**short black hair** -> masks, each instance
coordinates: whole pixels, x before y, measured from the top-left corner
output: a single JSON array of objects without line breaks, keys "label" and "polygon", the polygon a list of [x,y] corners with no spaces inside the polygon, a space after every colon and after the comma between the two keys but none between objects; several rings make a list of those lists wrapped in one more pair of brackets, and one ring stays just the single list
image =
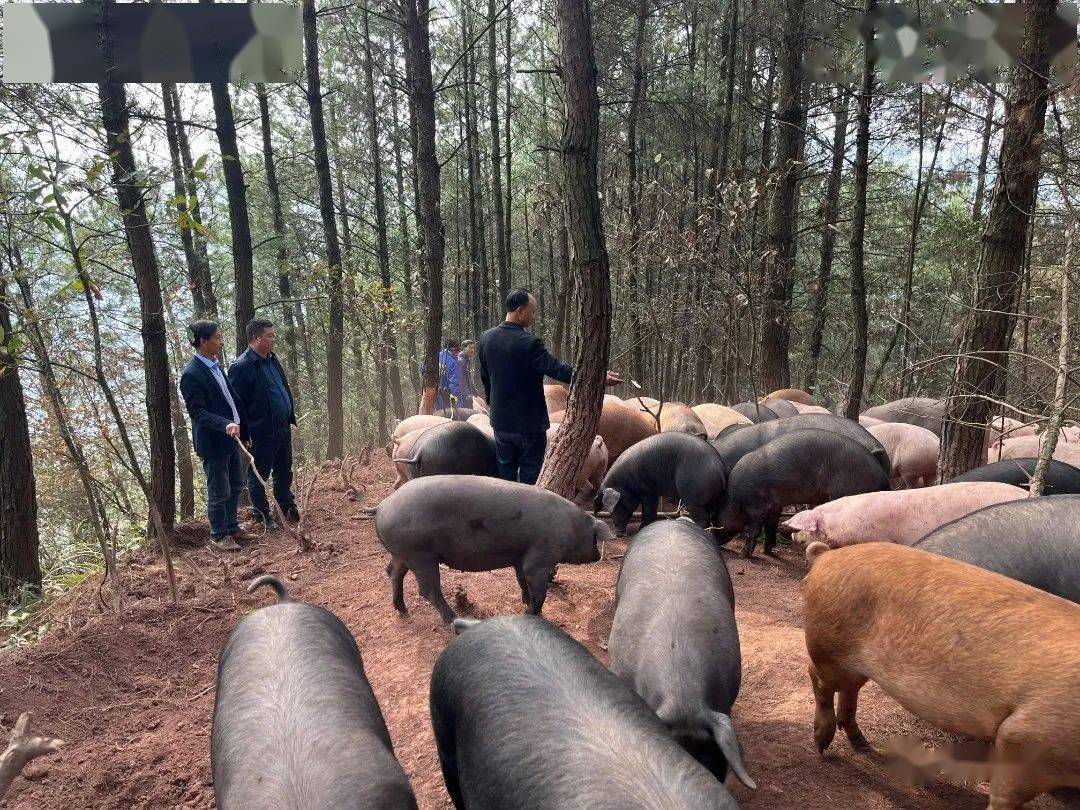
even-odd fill
[{"label": "short black hair", "polygon": [[211,320],[197,320],[188,325],[192,336],[190,341],[193,347],[197,349],[201,346],[203,342],[210,339],[219,329],[219,324]]},{"label": "short black hair", "polygon": [[247,337],[249,343],[256,338],[260,336],[265,329],[270,328],[274,326],[273,322],[264,318],[253,318],[246,326],[245,330]]},{"label": "short black hair", "polygon": [[523,288],[519,288],[512,291],[507,297],[505,301],[505,306],[506,312],[513,312],[528,303],[531,293]]},{"label": "short black hair", "polygon": [[451,349],[460,348],[460,342],[456,339],[449,339],[446,345],[446,349]]}]

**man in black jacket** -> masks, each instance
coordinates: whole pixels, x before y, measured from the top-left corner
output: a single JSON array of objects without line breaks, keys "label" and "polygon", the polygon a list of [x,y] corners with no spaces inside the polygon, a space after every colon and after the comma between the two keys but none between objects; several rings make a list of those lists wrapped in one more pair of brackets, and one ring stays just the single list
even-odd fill
[{"label": "man in black jacket", "polygon": [[217,361],[223,342],[218,323],[201,319],[191,324],[192,342],[197,354],[184,366],[179,383],[180,391],[191,420],[194,449],[202,461],[206,478],[208,519],[211,531],[210,546],[222,551],[239,551],[236,541],[249,542],[255,537],[239,529],[237,518],[238,499],[243,487],[242,468],[236,438],[247,441],[248,433],[239,396],[228,382]]},{"label": "man in black jacket", "polygon": [[[272,321],[256,318],[247,323],[246,332],[250,346],[229,367],[229,380],[241,399],[247,424],[252,440],[252,452],[257,470],[264,480],[273,477],[273,494],[288,521],[297,521],[299,516],[291,488],[292,470],[291,426],[296,424],[293,399],[286,375],[273,350],[275,335]],[[279,528],[269,506],[265,489],[253,470],[249,469],[248,489],[257,520],[261,520],[268,530]]]},{"label": "man in black jacket", "polygon": [[[538,301],[527,291],[519,288],[508,295],[506,302],[506,320],[498,326],[484,332],[480,339],[478,353],[481,377],[490,411],[491,424],[495,434],[496,449],[500,478],[534,485],[539,475],[546,448],[546,431],[550,425],[544,396],[543,381],[545,376],[567,383],[572,381],[573,367],[557,359],[547,351],[541,338],[525,331],[535,320]],[[605,385],[612,386],[623,382],[618,376],[608,370]]]}]

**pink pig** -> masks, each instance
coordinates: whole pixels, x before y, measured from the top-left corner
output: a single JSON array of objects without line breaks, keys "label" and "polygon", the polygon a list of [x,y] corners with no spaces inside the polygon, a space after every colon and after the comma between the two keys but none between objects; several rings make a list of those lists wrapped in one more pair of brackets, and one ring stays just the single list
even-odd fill
[{"label": "pink pig", "polygon": [[910,545],[944,524],[989,505],[1028,497],[1028,492],[1020,487],[994,482],[961,482],[915,489],[876,492],[847,496],[796,514],[780,527],[798,533],[795,539],[805,543],[821,540],[833,548],[867,542],[889,542]]},{"label": "pink pig", "polygon": [[940,442],[938,436],[928,429],[914,425],[896,422],[872,426],[867,429],[884,447],[890,459],[894,486],[900,480],[907,488],[913,488],[932,485],[937,479],[937,465]]}]

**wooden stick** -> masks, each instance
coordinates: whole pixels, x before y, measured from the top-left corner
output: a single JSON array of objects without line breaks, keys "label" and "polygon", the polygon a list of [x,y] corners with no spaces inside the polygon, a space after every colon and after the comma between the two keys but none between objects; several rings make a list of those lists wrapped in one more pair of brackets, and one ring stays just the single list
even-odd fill
[{"label": "wooden stick", "polygon": [[15,725],[6,749],[0,757],[0,798],[4,795],[15,778],[31,760],[37,757],[57,751],[65,744],[62,740],[30,734],[28,730],[32,716],[30,712],[25,712],[20,715]]}]

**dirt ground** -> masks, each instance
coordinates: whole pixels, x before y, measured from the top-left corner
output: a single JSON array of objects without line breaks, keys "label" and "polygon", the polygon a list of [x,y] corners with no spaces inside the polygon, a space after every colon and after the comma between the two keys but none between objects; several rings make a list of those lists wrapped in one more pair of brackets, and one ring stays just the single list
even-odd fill
[{"label": "dirt ground", "polygon": [[[34,712],[34,729],[68,741],[62,752],[30,763],[0,806],[20,808],[208,808],[215,805],[208,756],[217,653],[239,616],[270,602],[269,590],[247,597],[246,582],[264,571],[280,575],[294,598],[323,605],[338,615],[354,632],[401,762],[409,776],[422,809],[451,807],[440,774],[428,713],[427,692],[432,664],[452,636],[431,607],[419,598],[411,575],[405,580],[410,616],[400,619],[392,609],[384,567],[388,558],[357,503],[346,498],[334,473],[326,473],[327,484],[318,486],[309,516],[316,551],[298,556],[284,533],[267,536],[253,551],[231,556],[181,549],[177,565],[183,603],[177,608],[168,606],[162,569],[148,553],[122,572],[129,592],[121,619],[95,605],[97,583],[87,583],[56,609],[57,625],[41,643],[0,654],[0,720],[5,736],[22,710]],[[855,753],[840,734],[825,758],[818,756],[811,735],[813,705],[800,614],[800,581],[806,566],[797,549],[782,549],[778,558],[739,559],[733,552],[726,555],[735,585],[744,677],[734,716],[749,771],[760,786],[754,793],[730,777],[727,785],[742,806],[770,808],[984,808],[986,788],[938,782],[924,788],[907,787],[879,761]],[[604,561],[588,566],[561,566],[544,612],[607,664],[606,641],[613,615],[614,584],[625,542],[607,543]],[[443,589],[453,605],[456,590],[480,618],[522,610],[512,570],[475,574],[443,571]],[[871,684],[860,699],[860,724],[870,741],[881,744],[897,733],[940,744],[944,737],[906,713]],[[371,464],[353,474],[369,504],[388,494],[395,472],[378,450]],[[1045,797],[1029,806],[1043,808],[1079,807],[1080,801]]]}]

